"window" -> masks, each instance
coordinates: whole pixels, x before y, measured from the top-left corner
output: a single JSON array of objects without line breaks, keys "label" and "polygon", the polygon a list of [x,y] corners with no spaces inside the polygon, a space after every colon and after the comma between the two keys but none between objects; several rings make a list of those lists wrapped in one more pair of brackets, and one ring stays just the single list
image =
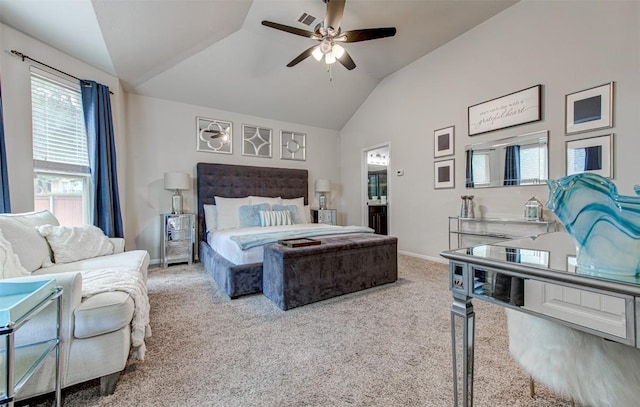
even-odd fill
[{"label": "window", "polygon": [[485,185],[489,186],[491,181],[490,152],[486,151],[474,151],[472,161],[473,178],[474,186],[480,186]]},{"label": "window", "polygon": [[86,133],[83,116],[81,96],[79,84],[58,77],[32,67],[31,74],[32,117],[34,174],[34,210],[48,209],[57,216],[61,224],[70,226],[89,223],[89,189],[90,175]]},{"label": "window", "polygon": [[534,184],[540,184],[542,180],[546,180],[548,178],[547,173],[547,154],[548,154],[546,145],[542,146],[529,144],[531,145],[521,145],[520,154],[521,185]]}]

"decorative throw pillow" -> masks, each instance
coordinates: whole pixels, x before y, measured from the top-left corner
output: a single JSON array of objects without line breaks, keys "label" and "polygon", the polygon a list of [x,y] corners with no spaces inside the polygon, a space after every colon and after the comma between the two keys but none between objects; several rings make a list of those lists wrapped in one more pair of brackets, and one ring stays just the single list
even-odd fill
[{"label": "decorative throw pillow", "polygon": [[239,227],[257,227],[261,226],[260,211],[268,211],[270,208],[268,203],[261,203],[263,204],[251,205],[244,205],[239,208]]},{"label": "decorative throw pillow", "polygon": [[58,264],[65,263],[112,254],[114,250],[113,245],[100,228],[92,225],[87,225],[76,227],[55,226],[51,225],[46,225],[37,227],[39,234],[46,238],[54,254],[54,262]]},{"label": "decorative throw pillow", "polygon": [[[305,219],[304,212],[305,207],[304,202],[304,198],[302,197],[298,197],[300,198],[288,199],[282,199],[282,205],[295,205],[296,207],[301,220]],[[302,223],[306,223],[303,221],[299,222]]]},{"label": "decorative throw pillow", "polygon": [[292,214],[291,215],[292,224],[296,224],[307,223],[302,220],[302,219],[296,205],[273,205],[272,210],[275,211],[288,211]]},{"label": "decorative throw pillow", "polygon": [[269,226],[292,225],[291,212],[289,211],[260,211],[261,226],[265,227]]},{"label": "decorative throw pillow", "polygon": [[52,266],[50,248],[45,238],[41,237],[35,227],[48,224],[58,225],[58,221],[52,213],[47,210],[16,214],[0,214],[0,230],[2,230],[4,236],[12,245],[13,250],[18,256],[22,265],[27,271],[32,272],[42,267]]},{"label": "decorative throw pillow", "polygon": [[239,228],[239,210],[240,206],[251,204],[249,197],[243,198],[227,198],[215,196],[217,215],[217,229],[222,229]]},{"label": "decorative throw pillow", "polygon": [[13,252],[11,243],[3,236],[0,230],[0,279],[25,276],[30,275],[30,272],[23,267],[17,254]]}]

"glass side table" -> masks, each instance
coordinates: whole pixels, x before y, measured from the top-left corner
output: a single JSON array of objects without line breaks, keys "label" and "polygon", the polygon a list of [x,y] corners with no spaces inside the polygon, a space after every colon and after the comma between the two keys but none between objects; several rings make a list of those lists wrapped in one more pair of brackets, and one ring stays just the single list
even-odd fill
[{"label": "glass side table", "polygon": [[[0,340],[0,405],[13,406],[22,387],[32,375],[40,369],[49,355],[55,354],[55,402],[57,407],[61,406],[61,376],[59,358],[59,348],[61,329],[60,325],[62,308],[61,303],[62,288],[55,286],[55,280],[21,282],[12,282],[5,280],[0,282],[0,335],[5,341]],[[55,306],[55,321],[50,321],[55,332],[49,337],[16,343],[16,334],[22,328],[28,325],[30,321],[49,306]]]}]

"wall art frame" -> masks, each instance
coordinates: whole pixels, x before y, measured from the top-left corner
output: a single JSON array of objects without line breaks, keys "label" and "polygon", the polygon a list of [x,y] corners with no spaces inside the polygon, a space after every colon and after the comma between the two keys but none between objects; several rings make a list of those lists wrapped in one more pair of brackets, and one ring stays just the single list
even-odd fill
[{"label": "wall art frame", "polygon": [[501,129],[542,120],[542,106],[541,101],[542,85],[539,84],[534,86],[500,97],[468,107],[468,135],[473,136]]},{"label": "wall art frame", "polygon": [[455,188],[455,159],[448,159],[434,162],[434,189],[448,189]]},{"label": "wall art frame", "polygon": [[233,153],[233,123],[228,121],[200,117],[196,117],[196,129],[197,143],[196,150],[200,152],[231,154]]},{"label": "wall art frame", "polygon": [[565,96],[565,134],[567,135],[600,129],[613,127],[614,81],[605,84],[566,95]]},{"label": "wall art frame", "polygon": [[306,134],[290,131],[281,130],[280,133],[280,159],[287,160],[306,161]]},{"label": "wall art frame", "polygon": [[[614,150],[613,142],[614,134],[604,135],[566,141],[566,175],[571,175],[583,172],[589,172],[597,174],[607,178],[613,179]],[[599,157],[591,162],[594,169],[579,168],[586,165],[587,156],[586,148],[595,148],[594,152]],[[594,161],[597,164],[593,165]]]},{"label": "wall art frame", "polygon": [[272,158],[272,129],[253,125],[248,125],[244,124],[242,127],[242,155],[263,158]]},{"label": "wall art frame", "polygon": [[455,126],[450,126],[445,128],[439,129],[434,131],[434,158],[448,156],[454,154],[455,128]]}]

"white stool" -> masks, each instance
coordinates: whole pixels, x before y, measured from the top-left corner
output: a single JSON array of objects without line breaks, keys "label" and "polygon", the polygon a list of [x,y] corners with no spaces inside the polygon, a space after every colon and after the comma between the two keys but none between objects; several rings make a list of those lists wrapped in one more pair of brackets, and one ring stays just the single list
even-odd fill
[{"label": "white stool", "polygon": [[509,336],[509,351],[513,358],[531,378],[543,384],[557,394],[577,401],[583,405],[598,407],[609,407],[638,406],[640,401],[640,350],[567,327],[561,324],[506,308]]}]

